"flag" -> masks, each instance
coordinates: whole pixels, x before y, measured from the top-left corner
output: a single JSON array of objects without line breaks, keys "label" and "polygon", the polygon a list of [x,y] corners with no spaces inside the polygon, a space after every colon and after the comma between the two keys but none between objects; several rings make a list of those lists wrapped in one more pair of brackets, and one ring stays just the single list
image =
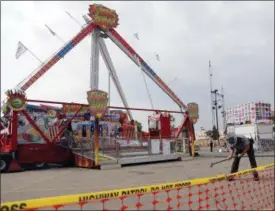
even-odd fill
[{"label": "flag", "polygon": [[138,40],[139,40],[139,36],[138,33],[134,33],[133,36]]},{"label": "flag", "polygon": [[28,50],[19,40],[18,45],[15,57],[16,57],[17,60],[23,53],[24,53]]},{"label": "flag", "polygon": [[154,55],[156,56],[156,60],[159,61],[160,61],[160,58],[158,54]]},{"label": "flag", "polygon": [[83,18],[88,25],[90,23],[90,19],[85,15],[83,15]]},{"label": "flag", "polygon": [[56,36],[56,33],[45,24],[45,25],[53,36]]}]

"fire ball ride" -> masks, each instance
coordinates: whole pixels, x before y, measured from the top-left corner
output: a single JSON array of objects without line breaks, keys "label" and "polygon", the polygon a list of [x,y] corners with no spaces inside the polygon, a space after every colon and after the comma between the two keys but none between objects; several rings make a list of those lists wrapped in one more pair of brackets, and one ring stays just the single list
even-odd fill
[{"label": "fire ball ride", "polygon": [[[198,104],[190,103],[186,106],[164,82],[121,36],[115,29],[118,25],[118,16],[115,11],[98,4],[94,4],[89,7],[90,19],[82,30],[71,40],[63,46],[61,50],[40,66],[35,73],[28,77],[15,88],[6,92],[7,100],[3,108],[3,117],[0,122],[0,131],[1,157],[0,168],[1,172],[10,172],[21,171],[27,168],[44,168],[49,164],[60,164],[64,166],[74,166],[99,169],[108,164],[119,165],[181,159],[181,155],[171,151],[171,145],[175,144],[181,134],[185,131],[185,136],[189,141],[189,145],[192,145],[192,153],[194,157],[194,125],[198,118]],[[87,93],[88,104],[34,100],[26,98],[26,90],[39,79],[62,58],[88,35],[91,35],[92,43],[91,50],[90,89]],[[180,111],[171,111],[155,109],[130,108],[128,104],[104,39],[109,39],[115,44],[180,107]],[[98,90],[99,78],[99,52],[102,57],[123,103],[124,107],[108,106],[108,93]],[[131,110],[148,111],[154,113],[148,118],[149,132],[138,131]],[[172,133],[171,122],[171,113],[180,113],[183,117],[181,124]],[[61,105],[56,107],[48,104]],[[129,156],[122,156],[123,152]]]}]

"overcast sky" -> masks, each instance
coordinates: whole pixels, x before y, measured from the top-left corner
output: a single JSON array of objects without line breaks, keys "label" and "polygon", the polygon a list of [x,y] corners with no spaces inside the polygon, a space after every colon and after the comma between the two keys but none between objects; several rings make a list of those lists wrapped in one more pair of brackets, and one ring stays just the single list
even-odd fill
[{"label": "overcast sky", "polygon": [[[200,119],[196,125],[197,129],[201,127],[211,128],[211,115],[209,87],[208,60],[212,61],[214,88],[224,87],[226,106],[233,106],[249,102],[262,101],[274,104],[274,2],[255,1],[251,2],[212,2],[208,1],[200,2],[164,2],[134,1],[132,2],[102,2],[105,6],[115,9],[119,15],[119,25],[117,30],[148,63],[153,69],[170,87],[184,103],[197,102],[200,107]],[[61,41],[50,34],[44,25],[46,24],[64,40],[68,41],[79,32],[80,28],[64,11],[70,12],[79,22],[84,23],[81,15],[88,14],[88,7],[91,2],[44,2],[40,1],[32,2],[1,2],[1,94],[2,98],[5,91],[15,86],[36,68],[40,64],[28,51],[16,61],[15,54],[19,40],[43,61],[48,58],[62,46]],[[86,92],[89,88],[90,55],[91,43],[90,35],[52,68],[39,80],[27,90],[27,98],[86,103]],[[134,107],[151,108],[141,72],[111,41],[107,40],[108,48],[130,106]],[[155,108],[178,110],[178,106],[149,79],[147,81]],[[99,88],[107,92],[107,70],[101,58],[100,65],[100,77]],[[111,105],[122,106],[121,100],[112,84],[111,99]],[[150,113],[140,112],[133,113],[135,118],[147,124],[146,118]],[[156,51],[160,57],[160,63],[152,58]],[[132,34],[138,32],[140,40],[136,40]],[[181,121],[183,117],[176,115],[177,122]],[[177,80],[171,81],[176,76]]]}]

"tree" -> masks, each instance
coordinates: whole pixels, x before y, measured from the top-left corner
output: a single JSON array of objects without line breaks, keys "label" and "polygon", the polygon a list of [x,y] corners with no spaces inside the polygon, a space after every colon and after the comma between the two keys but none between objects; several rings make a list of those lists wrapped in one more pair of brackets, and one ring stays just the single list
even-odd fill
[{"label": "tree", "polygon": [[219,136],[219,132],[216,127],[217,126],[213,126],[212,130],[210,130],[206,131],[206,135],[212,139],[214,140],[218,140],[220,135]]},{"label": "tree", "polygon": [[142,126],[143,128],[142,123],[140,123],[140,122],[136,120],[135,123],[137,127],[137,131],[140,132],[142,132]]},{"label": "tree", "polygon": [[219,132],[216,127],[217,126],[213,126],[212,132],[213,130],[212,138],[215,140],[219,140],[219,135],[220,137]]},{"label": "tree", "polygon": [[211,138],[213,137],[213,131],[212,130],[207,130],[205,133],[207,134],[205,135]]}]

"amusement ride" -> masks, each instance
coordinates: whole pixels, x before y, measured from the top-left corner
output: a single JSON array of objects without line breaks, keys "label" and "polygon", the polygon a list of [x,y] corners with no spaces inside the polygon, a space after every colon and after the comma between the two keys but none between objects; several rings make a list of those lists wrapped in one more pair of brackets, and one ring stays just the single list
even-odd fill
[{"label": "amusement ride", "polygon": [[[104,154],[111,162],[119,163],[119,156],[115,156],[119,150],[131,151],[141,147],[150,149],[146,158],[141,159],[140,162],[180,159],[181,155],[171,152],[170,146],[177,141],[184,131],[194,157],[194,143],[195,139],[194,126],[198,118],[198,105],[194,103],[184,104],[177,96],[130,45],[126,42],[116,29],[119,19],[116,11],[99,4],[94,4],[89,7],[90,19],[77,35],[63,46],[58,52],[45,62],[32,74],[24,80],[14,89],[7,91],[7,102],[3,109],[4,119],[0,124],[1,134],[0,140],[1,148],[1,161],[0,166],[1,172],[8,172],[19,171],[29,167],[41,168],[51,163],[60,164],[67,166],[75,166],[91,168],[102,168],[103,164],[100,159]],[[91,35],[92,42],[91,49],[90,84],[90,89],[87,93],[88,104],[36,100],[27,98],[26,91],[48,71],[53,68],[56,63],[63,58],[88,35]],[[130,108],[128,104],[105,41],[105,39],[109,39],[117,46],[154,82],[179,106],[180,111],[171,111],[155,109]],[[99,59],[101,55],[122,101],[125,107],[116,107],[108,105],[108,93],[99,89]],[[132,110],[149,111],[154,113],[148,117],[149,132],[138,131],[132,114]],[[177,113],[182,114],[183,120],[174,131],[171,127],[171,113]],[[130,146],[133,140],[143,140],[135,146]],[[169,153],[163,153],[166,145],[169,149]],[[62,107],[49,106],[49,104],[58,104]],[[29,103],[40,103],[40,106],[34,106]]]}]

